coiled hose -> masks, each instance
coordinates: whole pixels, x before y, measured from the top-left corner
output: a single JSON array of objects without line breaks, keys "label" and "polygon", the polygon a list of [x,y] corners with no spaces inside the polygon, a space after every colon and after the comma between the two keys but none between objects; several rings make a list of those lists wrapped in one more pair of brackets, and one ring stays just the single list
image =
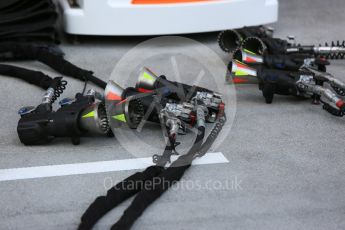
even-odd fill
[{"label": "coiled hose", "polygon": [[59,83],[54,89],[54,94],[51,100],[51,103],[53,103],[59,98],[66,88],[67,83],[68,82],[64,80],[60,80],[63,78],[59,78]]}]

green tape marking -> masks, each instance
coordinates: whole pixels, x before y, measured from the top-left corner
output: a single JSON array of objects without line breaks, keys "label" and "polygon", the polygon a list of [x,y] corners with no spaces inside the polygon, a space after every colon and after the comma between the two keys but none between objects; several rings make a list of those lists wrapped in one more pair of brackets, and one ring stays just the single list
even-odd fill
[{"label": "green tape marking", "polygon": [[235,72],[235,76],[245,76],[249,74],[243,71],[239,70]]},{"label": "green tape marking", "polygon": [[124,114],[120,114],[120,115],[113,116],[113,118],[122,122],[126,122],[126,119]]},{"label": "green tape marking", "polygon": [[149,73],[145,72],[143,74],[143,78],[148,79],[146,80],[154,81],[155,80]]},{"label": "green tape marking", "polygon": [[256,55],[255,53],[246,49],[244,49],[244,51],[251,54]]},{"label": "green tape marking", "polygon": [[96,116],[95,115],[95,111],[92,111],[82,116],[82,118],[88,118]]}]

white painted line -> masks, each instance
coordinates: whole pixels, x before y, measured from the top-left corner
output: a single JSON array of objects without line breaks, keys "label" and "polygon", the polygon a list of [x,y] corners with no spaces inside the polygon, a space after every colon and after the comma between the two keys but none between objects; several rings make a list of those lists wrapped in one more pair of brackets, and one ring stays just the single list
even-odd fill
[{"label": "white painted line", "polygon": [[[142,158],[119,160],[107,161],[103,161],[84,163],[42,166],[22,168],[0,169],[0,181],[7,181],[27,179],[41,178],[62,176],[75,175],[97,173],[120,171],[128,170],[143,169],[151,165],[153,165],[151,156],[147,158]],[[215,153],[209,153],[204,156],[193,161],[193,165],[214,164],[223,163],[227,163],[229,162],[224,155],[220,151]]]}]

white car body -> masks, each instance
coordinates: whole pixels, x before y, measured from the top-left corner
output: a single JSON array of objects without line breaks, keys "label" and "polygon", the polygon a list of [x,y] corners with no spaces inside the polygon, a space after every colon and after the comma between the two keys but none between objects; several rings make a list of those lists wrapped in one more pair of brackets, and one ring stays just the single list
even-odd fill
[{"label": "white car body", "polygon": [[75,7],[71,7],[67,0],[59,0],[63,13],[63,19],[65,31],[70,34],[81,35],[142,35],[157,35],[178,34],[195,33],[217,31],[245,26],[257,25],[271,23],[276,21],[278,17],[278,0],[77,0],[79,6]]}]

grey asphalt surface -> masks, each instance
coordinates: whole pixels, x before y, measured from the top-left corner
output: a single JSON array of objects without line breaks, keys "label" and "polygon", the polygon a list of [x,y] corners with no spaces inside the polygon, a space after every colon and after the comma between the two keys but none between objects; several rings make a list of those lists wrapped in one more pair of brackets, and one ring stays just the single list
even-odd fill
[{"label": "grey asphalt surface", "polygon": [[[344,118],[336,118],[323,111],[320,106],[311,105],[310,101],[278,96],[272,105],[265,104],[260,92],[255,85],[237,86],[237,104],[236,115],[230,132],[223,143],[212,151],[221,151],[231,163],[191,167],[183,179],[205,184],[209,181],[232,182],[237,181],[241,187],[224,189],[182,189],[170,190],[152,205],[134,225],[133,229],[260,229],[345,229],[345,181]],[[105,193],[104,180],[108,178],[118,181],[134,173],[134,171],[128,171],[0,182],[0,230],[19,229],[76,229],[82,214],[95,197]],[[0,77],[0,89],[2,100],[0,107],[2,113],[0,141],[0,169],[123,159],[132,157],[116,139],[104,138],[84,138],[81,145],[73,147],[68,140],[58,140],[49,146],[25,147],[19,141],[16,133],[17,115],[18,108],[25,105],[33,105],[39,102],[43,91],[19,81],[5,77]],[[341,0],[322,1],[318,0],[291,0],[280,2],[280,20],[274,26],[278,37],[294,34],[299,42],[306,44],[345,38],[345,2]],[[147,38],[82,38],[78,44],[64,42],[61,47],[65,51],[67,59],[80,66],[94,71],[96,75],[108,80],[114,66],[126,52]],[[220,50],[216,43],[216,33],[187,36],[206,45],[219,55],[226,64],[230,58]],[[95,229],[108,229],[119,217],[130,201],[126,201],[99,222]],[[345,81],[344,61],[332,61],[329,72]],[[162,147],[159,131],[154,127],[146,131],[147,141]],[[42,64],[22,61],[20,65],[44,71],[52,76],[56,75]],[[74,92],[83,87],[80,82],[68,79],[70,84],[63,96],[73,96]],[[188,70],[188,63],[182,62],[180,67]]]}]

